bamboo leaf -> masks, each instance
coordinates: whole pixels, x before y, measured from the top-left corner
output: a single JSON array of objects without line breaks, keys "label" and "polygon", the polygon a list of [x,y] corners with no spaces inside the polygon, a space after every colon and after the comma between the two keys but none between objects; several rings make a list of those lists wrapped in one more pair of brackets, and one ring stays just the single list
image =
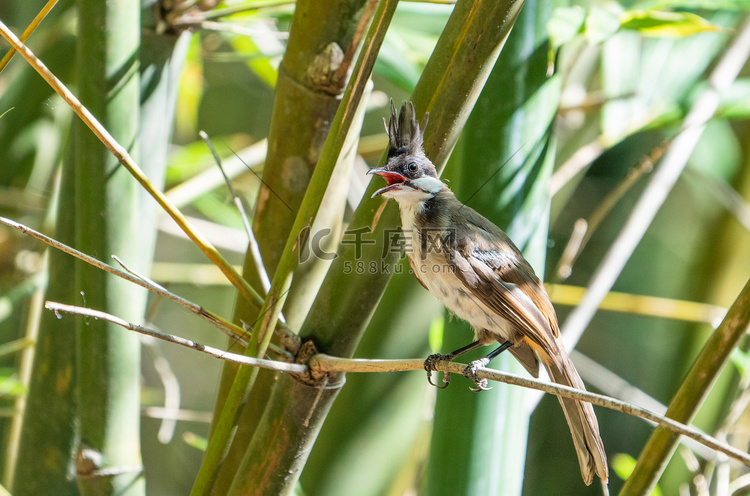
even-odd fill
[{"label": "bamboo leaf", "polygon": [[623,13],[620,18],[620,29],[634,30],[647,37],[682,37],[694,35],[698,33],[723,30],[722,28],[695,14],[688,12],[670,12],[654,10],[631,10]]},{"label": "bamboo leaf", "polygon": [[638,6],[644,9],[668,9],[672,8],[681,9],[700,10],[727,10],[742,11],[750,8],[750,0],[646,0],[638,3]]},{"label": "bamboo leaf", "polygon": [[586,19],[584,32],[589,42],[593,44],[600,43],[610,38],[619,30],[620,26],[619,16],[622,11],[622,7],[618,4],[609,3],[604,7],[593,7]]},{"label": "bamboo leaf", "polygon": [[549,32],[551,49],[555,50],[572,39],[576,35],[581,32],[586,20],[586,12],[581,6],[572,6],[568,7],[560,7],[556,8],[547,24],[547,28]]}]

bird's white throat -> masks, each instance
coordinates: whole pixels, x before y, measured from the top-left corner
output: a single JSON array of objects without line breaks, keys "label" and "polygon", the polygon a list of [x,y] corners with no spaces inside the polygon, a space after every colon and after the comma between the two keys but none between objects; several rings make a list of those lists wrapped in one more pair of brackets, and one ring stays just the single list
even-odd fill
[{"label": "bird's white throat", "polygon": [[431,198],[443,189],[444,183],[438,179],[429,176],[425,176],[414,180],[409,181],[415,188],[406,186],[383,193],[383,196],[394,199],[398,202],[401,208],[407,207],[414,207],[423,202]]}]

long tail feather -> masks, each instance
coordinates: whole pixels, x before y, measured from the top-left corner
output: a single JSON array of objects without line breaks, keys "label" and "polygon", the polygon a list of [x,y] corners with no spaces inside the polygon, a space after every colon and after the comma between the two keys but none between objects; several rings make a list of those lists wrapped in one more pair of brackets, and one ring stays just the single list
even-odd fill
[{"label": "long tail feather", "polygon": [[[599,432],[598,422],[591,404],[566,398],[559,397],[568,424],[571,431],[584,482],[588,485],[592,482],[594,473],[606,482],[608,479],[607,459]],[[548,361],[544,361],[551,379],[559,384],[585,390],[584,385],[569,357],[564,352]]]}]

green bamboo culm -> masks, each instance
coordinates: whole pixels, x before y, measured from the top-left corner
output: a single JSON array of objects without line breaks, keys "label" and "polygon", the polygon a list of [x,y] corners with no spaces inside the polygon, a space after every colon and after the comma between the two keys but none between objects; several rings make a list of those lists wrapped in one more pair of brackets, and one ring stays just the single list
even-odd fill
[{"label": "green bamboo culm", "polygon": [[[144,494],[140,449],[140,342],[138,336],[101,321],[78,319],[78,414],[80,425],[80,441],[76,463],[79,488],[83,495],[115,494],[133,496]],[[79,16],[78,75],[80,100],[136,159],[138,155],[140,2],[136,0],[79,0],[77,4]],[[77,120],[74,127],[75,153],[75,238],[77,248],[100,258],[116,254],[135,270],[141,270],[150,255],[138,245],[139,233],[145,228],[139,215],[139,188],[136,182],[94,135]],[[77,263],[75,280],[83,305],[110,313],[131,321],[142,320],[146,302],[145,291],[83,263]]]},{"label": "green bamboo culm", "polygon": [[[75,320],[70,318],[58,319],[53,312],[44,311],[42,315],[28,395],[13,483],[9,488],[16,496],[33,496],[41,494],[55,494],[61,496],[74,496],[78,494],[71,454],[75,449],[77,441],[76,423],[77,407],[75,399],[76,385],[76,362]],[[75,209],[72,201],[74,197],[73,150],[72,146],[67,152],[63,162],[62,178],[57,197],[66,199],[67,205],[56,209],[56,222],[55,239],[72,246],[74,233]],[[76,295],[74,277],[75,259],[57,250],[51,250],[49,254],[50,279],[45,298],[54,301],[75,301]],[[39,453],[46,453],[45,470],[39,470]]]},{"label": "green bamboo culm", "polygon": [[[689,424],[696,414],[729,359],[730,355],[750,329],[750,281],[748,281],[728,311],[722,322],[706,343],[671,402],[666,413],[667,417]],[[626,481],[620,493],[623,496],[650,494],[678,445],[680,437],[662,427],[655,429],[640,455],[636,466],[632,474]]]},{"label": "green bamboo culm", "polygon": [[[424,150],[439,171],[443,169],[473,106],[499,54],[521,8],[522,2],[514,0],[486,3],[461,0],[457,4],[412,95],[418,118],[422,119],[425,112],[430,112],[429,124],[425,131]],[[336,356],[349,357],[353,354],[371,316],[393,274],[401,254],[387,249],[388,233],[398,227],[398,208],[393,202],[382,205],[383,199],[369,199],[380,186],[376,180],[371,182],[349,225],[349,231],[366,228],[373,230],[368,236],[375,244],[366,243],[355,248],[354,244],[341,245],[313,306],[300,332],[303,339],[314,339],[320,351]],[[378,270],[356,271],[357,263],[376,262]],[[385,152],[380,163],[385,164]]]},{"label": "green bamboo culm", "polygon": [[[15,473],[3,473],[3,486],[17,495],[53,494],[64,496],[78,494],[71,457],[77,442],[76,434],[75,375],[75,321],[71,319],[58,320],[53,313],[42,310],[20,437],[14,451],[11,433],[5,448],[5,469]],[[53,92],[49,85],[32,70],[24,66],[0,93],[0,109],[16,108],[19,112],[7,112],[2,117],[3,132],[0,137],[3,165],[0,169],[0,184],[6,186],[13,184],[33,188],[28,179],[40,170],[19,144],[29,139],[29,129],[50,113],[49,101]],[[65,170],[61,181],[55,181],[53,198],[64,197],[68,203],[61,209],[51,206],[46,215],[48,219],[56,219],[55,237],[68,244],[73,244],[74,195],[72,146],[67,147],[65,159],[60,160],[62,145],[48,135],[37,141],[50,156],[50,165],[63,160]],[[42,29],[33,34],[34,40],[50,27],[59,34],[37,52],[62,79],[69,79],[74,65],[74,47],[72,36],[64,35],[65,30],[57,30],[66,12],[66,5],[57,5],[43,22]],[[57,301],[75,301],[73,258],[52,250],[49,254],[49,286],[44,298]],[[20,27],[28,23],[41,5],[29,3],[14,19],[2,19]],[[11,65],[23,66],[25,62],[17,54]],[[44,453],[44,470],[39,470],[40,453]],[[13,14],[13,5],[8,12],[4,2],[5,14]],[[66,111],[58,106],[56,114]]]},{"label": "green bamboo culm", "polygon": [[[430,120],[425,132],[425,152],[439,168],[443,167],[492,68],[520,9],[521,2],[483,2],[459,1],[455,8],[412,97],[420,119],[425,111],[430,111]],[[397,230],[398,223],[398,209],[394,202],[383,204],[384,199],[369,199],[370,195],[383,184],[373,181],[356,211],[348,229],[370,228],[375,232],[367,236],[377,244],[360,246],[361,252],[351,244],[341,246],[313,307],[301,331],[302,339],[312,339],[321,351],[339,356],[352,356],[366,326],[397,266],[400,253],[387,249],[388,232]],[[369,331],[379,335],[388,334],[402,347],[407,340],[415,343],[415,350],[423,349],[428,327],[414,323],[426,320],[421,316],[417,318],[411,305],[417,305],[422,310],[438,302],[413,281],[413,275],[408,281],[413,291],[420,291],[427,301],[403,296],[385,301],[389,314],[408,315],[410,327],[382,328],[376,324],[398,326],[398,319],[378,319]],[[415,425],[420,417],[413,408],[390,408],[381,400],[376,407],[380,413],[387,413],[394,423],[405,424],[410,421],[404,417],[411,414]],[[382,394],[419,396],[424,390],[424,375],[417,374],[418,381],[411,381],[395,390],[391,388]],[[283,395],[277,386],[278,405],[298,403],[288,400],[288,396],[302,398],[315,396],[315,390],[304,391],[295,384]],[[349,474],[340,481],[327,473],[325,482],[344,495],[347,487],[356,487],[355,478]],[[325,414],[335,396],[327,391],[315,403],[314,418]],[[395,455],[391,449],[377,452],[378,446],[367,446],[367,451],[383,458],[406,457],[402,444]],[[363,450],[353,446],[336,444],[333,450],[340,448],[361,456]],[[421,326],[424,333],[422,339],[395,337],[399,333],[418,333]],[[280,408],[272,413],[283,422],[291,417]],[[377,470],[399,476],[384,462]],[[378,494],[371,486],[356,491]],[[373,468],[358,481],[371,480]],[[420,441],[410,433],[406,440],[415,444]],[[419,392],[406,392],[405,387],[419,388]],[[361,396],[365,402],[372,401],[365,392]],[[357,271],[358,264],[362,264],[367,270]],[[379,270],[368,270],[373,262]],[[404,279],[398,278],[393,283],[404,283]],[[313,471],[310,479],[317,479],[317,474]],[[386,436],[393,435],[390,425]],[[339,473],[346,470],[333,466]]]},{"label": "green bamboo culm", "polygon": [[[328,496],[403,494],[419,473],[428,445],[425,441],[431,432],[431,426],[423,414],[432,400],[424,374],[414,372],[398,374],[347,374],[346,384],[333,405],[303,472],[301,483],[310,494],[324,494]],[[441,302],[422,287],[410,271],[409,261],[404,258],[398,266],[356,350],[356,358],[379,359],[406,359],[430,355],[428,337],[431,324],[441,316],[444,308]],[[370,463],[374,459],[380,460],[377,464]]]},{"label": "green bamboo culm", "polygon": [[[301,246],[298,233],[309,227],[316,217],[327,188],[360,105],[362,96],[366,91],[378,52],[397,4],[396,0],[384,0],[380,2],[371,1],[371,5],[376,6],[363,48],[360,52],[340,104],[338,108],[308,187],[306,191],[267,294],[252,336],[245,351],[248,356],[263,356],[270,342],[292,280],[293,271],[298,267]],[[238,370],[219,417],[215,424],[203,461],[191,494],[207,494],[214,482],[228,444],[232,439],[234,426],[242,405],[253,389],[258,375],[258,369],[243,367]],[[244,475],[252,472],[252,468],[246,470],[246,462],[258,460],[248,456],[248,450],[228,494],[238,493],[244,494],[252,490],[244,484],[260,485],[265,494],[285,494],[296,481],[295,469],[284,470],[289,476],[264,485],[265,480],[255,479],[245,480]],[[294,465],[304,464],[306,456],[293,458]],[[283,460],[292,460],[276,449]],[[316,425],[312,429],[317,433]],[[256,431],[253,442],[258,435]]]},{"label": "green bamboo culm", "polygon": [[[345,88],[347,71],[337,66],[337,56],[356,49],[352,44],[366,4],[365,0],[341,0],[322,2],[315,0],[301,0],[296,3],[289,39],[279,72],[274,94],[274,108],[269,131],[269,149],[264,166],[263,181],[253,222],[253,227],[266,271],[273,276],[304,194],[317,162]],[[213,488],[214,494],[223,494],[228,490],[265,407],[263,400],[244,405],[232,443],[224,459]],[[311,256],[308,262],[297,268],[284,310],[284,315],[289,326],[296,329],[306,314],[309,301],[316,293],[329,262]],[[322,201],[312,232],[329,227],[333,233],[340,231],[346,197],[339,193],[348,189],[348,176],[353,160],[339,159],[331,181],[340,186],[331,188]],[[223,405],[238,368],[235,364],[225,363],[214,409],[214,421],[218,420]],[[235,306],[234,322],[254,323],[258,318],[258,308],[238,295]],[[278,374],[268,370],[262,370],[254,387],[258,398],[267,398]],[[262,293],[262,288],[252,252],[247,251],[242,276]],[[228,343],[234,350],[238,346],[233,340]],[[357,118],[354,126],[357,130],[362,126]],[[350,132],[350,137],[356,138],[359,132]],[[326,240],[335,240],[336,236],[331,234]]]}]

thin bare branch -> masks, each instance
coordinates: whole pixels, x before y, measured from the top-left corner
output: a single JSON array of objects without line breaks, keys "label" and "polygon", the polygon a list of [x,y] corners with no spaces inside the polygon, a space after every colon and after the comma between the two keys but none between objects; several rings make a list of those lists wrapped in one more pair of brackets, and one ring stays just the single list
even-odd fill
[{"label": "thin bare branch", "polygon": [[233,338],[244,335],[244,330],[196,304],[142,278],[117,269],[77,250],[53,239],[39,232],[24,225],[0,216],[0,223],[12,227],[41,241],[52,247],[75,257],[100,269],[129,281],[177,303],[199,316]]},{"label": "thin bare branch", "polygon": [[112,259],[116,261],[126,272],[143,281],[155,287],[167,292],[166,288],[163,287],[144,275],[132,269],[125,264],[120,258],[115,255],[111,255]]},{"label": "thin bare branch", "polygon": [[[639,405],[659,415],[663,415],[667,411],[667,407],[641,389],[637,388],[615,373],[576,350],[572,350],[570,356],[584,381],[599,390],[606,395],[619,398],[626,402]],[[687,450],[700,456],[704,459],[709,459],[713,457],[711,450],[704,445],[692,439],[686,437],[681,440]],[[538,400],[534,400],[529,411],[530,415],[536,407]],[[716,437],[722,442],[727,440],[717,435]],[[539,395],[544,394],[538,391]]]},{"label": "thin bare branch", "polygon": [[[253,232],[251,224],[240,197],[236,192],[229,177],[226,173],[219,156],[210,140],[209,136],[204,131],[200,131],[199,134],[206,144],[211,152],[218,167],[224,179],[226,185],[232,197],[236,207],[242,219],[245,230],[248,237],[249,250],[254,260],[257,273],[266,294],[270,288],[270,281],[260,253],[259,247]],[[239,156],[235,153],[238,159],[242,160]]]},{"label": "thin bare branch", "polygon": [[47,301],[44,307],[54,312],[59,317],[61,313],[66,313],[80,315],[109,322],[135,332],[170,342],[205,353],[220,359],[245,365],[292,373],[304,373],[309,370],[306,365],[256,358],[229,352],[195,342],[184,338],[132,323],[108,313],[82,307]]},{"label": "thin bare branch", "polygon": [[[41,241],[55,248],[114,275],[136,284],[177,303],[208,322],[232,338],[239,341],[243,347],[247,345],[244,339],[247,335],[247,330],[228,321],[216,314],[184,298],[169,291],[145,278],[133,275],[115,268],[24,225],[0,216],[0,223],[12,227]],[[286,349],[296,352],[299,345],[299,337],[283,323],[279,323],[275,331],[280,338]]]},{"label": "thin bare branch", "polygon": [[661,159],[672,140],[668,139],[664,141],[647,155],[641,159],[637,165],[629,171],[625,178],[602,200],[592,213],[588,221],[580,223],[581,219],[576,223],[573,234],[556,269],[556,276],[564,281],[572,272],[572,266],[588,243],[592,236],[607,216],[627,193],[631,190],[641,177],[652,172],[655,163]]},{"label": "thin bare branch", "polygon": [[[689,437],[750,467],[750,455],[724,443],[723,443],[693,427],[685,425],[650,411],[614,398],[569,387],[484,368],[480,368],[477,373],[478,377],[537,390],[547,393],[583,401],[645,419],[681,435]],[[314,371],[323,372],[384,372],[414,370],[424,370],[424,359],[398,360],[379,360],[345,359],[319,354],[310,359],[310,366]],[[462,375],[467,365],[455,362],[438,362],[436,369],[446,372]]]},{"label": "thin bare branch", "polygon": [[201,250],[211,262],[218,266],[246,300],[252,304],[262,305],[263,299],[202,234],[193,227],[187,219],[168,199],[160,190],[156,188],[132,158],[124,147],[118,143],[108,131],[62,82],[36,57],[26,45],[21,42],[5,24],[0,21],[0,35],[8,41],[45,80],[55,92],[59,94],[84,123],[161,207],[180,227]]},{"label": "thin bare branch", "polygon": [[[310,359],[309,365],[256,358],[228,352],[160,331],[130,323],[120,318],[107,313],[77,306],[68,305],[47,301],[44,306],[59,316],[59,312],[81,315],[108,321],[124,328],[199,351],[221,359],[245,365],[298,374],[305,374],[309,372],[316,374],[329,374],[355,372],[381,373],[420,370],[424,369],[424,359],[389,360],[345,359],[322,354],[317,354]],[[485,368],[480,368],[477,373],[477,377],[537,390],[547,393],[587,402],[644,419],[679,434],[689,437],[750,467],[750,455],[719,441],[697,429],[683,424],[632,404],[611,397],[560,385]],[[441,361],[436,364],[436,369],[444,372],[462,375],[467,364]]]}]

